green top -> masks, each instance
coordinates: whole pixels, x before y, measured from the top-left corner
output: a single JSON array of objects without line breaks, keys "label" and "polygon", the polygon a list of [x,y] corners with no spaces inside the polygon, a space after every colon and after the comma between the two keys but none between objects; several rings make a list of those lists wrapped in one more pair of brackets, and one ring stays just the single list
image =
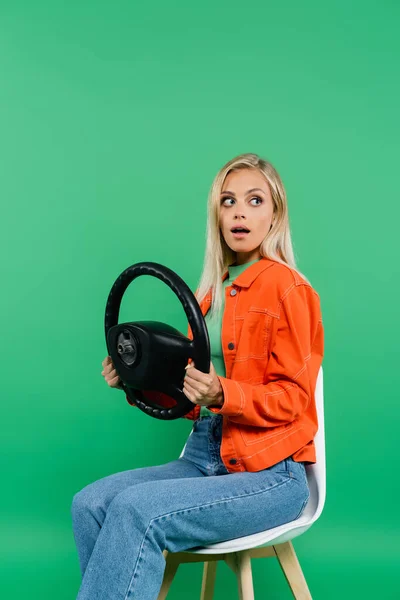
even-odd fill
[{"label": "green top", "polygon": [[[221,340],[222,321],[225,301],[225,288],[231,285],[238,276],[248,267],[260,259],[257,259],[240,265],[232,265],[228,267],[228,276],[223,283],[224,294],[223,299],[223,304],[219,313],[215,316],[215,320],[210,321],[210,311],[206,314],[205,319],[209,335],[211,354],[211,361],[213,364],[217,375],[225,377],[226,373]],[[206,407],[201,406],[200,416],[214,415],[215,414]]]}]

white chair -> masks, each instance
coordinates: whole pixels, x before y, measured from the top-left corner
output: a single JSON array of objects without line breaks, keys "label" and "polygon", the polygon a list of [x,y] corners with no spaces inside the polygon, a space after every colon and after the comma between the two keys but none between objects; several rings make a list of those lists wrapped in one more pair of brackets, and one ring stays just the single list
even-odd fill
[{"label": "white chair", "polygon": [[187,551],[176,553],[163,552],[166,558],[166,567],[163,581],[158,600],[165,599],[179,564],[183,563],[204,562],[203,577],[200,600],[212,600],[213,596],[217,564],[218,560],[224,560],[237,576],[240,600],[254,600],[254,595],[251,566],[251,558],[277,557],[294,597],[298,600],[311,599],[311,595],[294,550],[291,540],[305,532],[318,518],[323,510],[326,494],[326,476],[323,389],[323,372],[321,366],[316,385],[315,396],[318,418],[318,431],[315,438],[317,464],[305,465],[310,491],[310,498],[300,518],[286,524],[255,534]]}]

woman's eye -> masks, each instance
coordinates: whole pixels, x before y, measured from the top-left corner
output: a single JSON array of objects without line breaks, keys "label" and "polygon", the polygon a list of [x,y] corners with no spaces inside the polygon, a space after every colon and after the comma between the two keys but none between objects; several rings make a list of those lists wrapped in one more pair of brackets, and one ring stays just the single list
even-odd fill
[{"label": "woman's eye", "polygon": [[[229,197],[226,197],[221,199],[221,204],[224,205],[229,206],[229,204],[227,204],[227,201],[231,201],[234,202],[234,200],[233,199]],[[257,196],[252,198],[251,198],[250,202],[254,201],[252,200],[258,200],[260,204],[261,203],[263,202],[262,198],[261,198]],[[259,205],[258,203],[257,205]]]}]

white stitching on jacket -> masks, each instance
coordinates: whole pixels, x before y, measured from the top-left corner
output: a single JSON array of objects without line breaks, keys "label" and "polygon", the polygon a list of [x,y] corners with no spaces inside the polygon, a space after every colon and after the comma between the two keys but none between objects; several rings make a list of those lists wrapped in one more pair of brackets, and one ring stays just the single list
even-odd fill
[{"label": "white stitching on jacket", "polygon": [[303,426],[299,427],[293,431],[292,431],[287,435],[281,438],[272,444],[268,445],[268,448],[263,448],[257,452],[251,455],[240,457],[243,459],[250,459],[257,455],[258,454],[267,450],[273,446],[280,443],[285,439],[303,429]]}]

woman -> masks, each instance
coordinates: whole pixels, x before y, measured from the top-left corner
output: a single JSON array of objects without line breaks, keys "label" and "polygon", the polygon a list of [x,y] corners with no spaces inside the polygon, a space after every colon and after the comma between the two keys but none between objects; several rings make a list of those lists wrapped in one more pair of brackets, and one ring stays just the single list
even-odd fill
[{"label": "woman", "polygon": [[[87,486],[73,497],[72,510],[74,533],[83,577],[77,600],[118,599],[156,600],[161,586],[165,567],[164,550],[176,552],[256,533],[294,520],[301,515],[310,496],[304,465],[316,461],[313,439],[318,428],[314,391],[323,355],[323,329],[319,297],[306,278],[296,269],[290,234],[286,195],[281,179],[272,165],[254,154],[243,154],[229,161],[215,177],[209,196],[207,242],[203,273],[196,294],[209,331],[211,348],[210,373],[201,373],[192,362],[187,366],[183,390],[195,407],[185,417],[195,421],[180,459],[159,466],[139,468],[110,475]],[[102,374],[110,387],[118,387],[120,382],[110,358],[105,357]]]}]

